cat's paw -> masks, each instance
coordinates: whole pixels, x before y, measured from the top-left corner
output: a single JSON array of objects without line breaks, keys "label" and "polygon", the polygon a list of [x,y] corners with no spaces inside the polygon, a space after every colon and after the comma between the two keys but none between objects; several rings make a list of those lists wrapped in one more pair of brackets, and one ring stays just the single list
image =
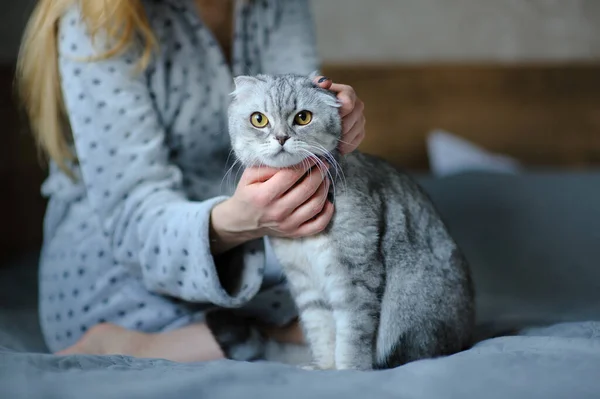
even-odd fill
[{"label": "cat's paw", "polygon": [[301,369],[311,371],[318,371],[329,370],[333,370],[336,368],[332,366],[330,367],[322,367],[313,363],[309,363],[311,364],[304,364],[299,366]]},{"label": "cat's paw", "polygon": [[357,371],[369,371],[374,369],[371,365],[337,365],[336,369],[338,370]]}]

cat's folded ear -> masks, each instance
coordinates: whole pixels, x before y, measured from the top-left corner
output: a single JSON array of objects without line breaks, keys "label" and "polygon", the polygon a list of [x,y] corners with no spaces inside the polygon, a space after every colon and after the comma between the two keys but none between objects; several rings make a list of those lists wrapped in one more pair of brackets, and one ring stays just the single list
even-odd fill
[{"label": "cat's folded ear", "polygon": [[327,105],[328,105],[334,108],[341,108],[343,104],[338,100],[336,99],[331,100],[331,99],[327,101]]},{"label": "cat's folded ear", "polygon": [[258,78],[250,76],[242,75],[243,76],[238,76],[234,78],[235,89],[238,90],[247,86],[256,84],[259,80]]},{"label": "cat's folded ear", "polygon": [[322,99],[325,105],[335,108],[339,108],[342,107],[342,104],[334,92],[327,90],[323,89],[319,89],[321,92]]},{"label": "cat's folded ear", "polygon": [[243,76],[238,76],[234,78],[234,86],[235,86],[234,90],[230,95],[235,98],[239,97],[241,93],[245,92],[249,89],[254,88],[257,83],[261,81],[259,78],[251,76],[241,75]]}]

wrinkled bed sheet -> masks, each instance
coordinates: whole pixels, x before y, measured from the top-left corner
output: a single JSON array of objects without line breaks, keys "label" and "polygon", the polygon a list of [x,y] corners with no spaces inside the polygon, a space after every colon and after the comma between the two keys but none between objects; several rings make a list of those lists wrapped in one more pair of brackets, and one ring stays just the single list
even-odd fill
[{"label": "wrinkled bed sheet", "polygon": [[393,370],[381,372],[308,372],[293,367],[274,364],[237,363],[226,361],[192,365],[183,365],[157,360],[138,360],[121,357],[75,357],[63,359],[54,356],[9,352],[0,353],[0,381],[4,398],[146,398],[150,399],[179,398],[302,398],[423,398],[513,398],[541,399],[556,398],[598,398],[600,394],[600,323],[575,323],[528,331],[524,336],[502,337],[482,342],[470,350],[450,357],[416,362]]},{"label": "wrinkled bed sheet", "polygon": [[160,360],[143,360],[117,356],[101,357],[85,356],[62,358],[46,354],[37,323],[35,275],[36,253],[14,260],[12,267],[0,268],[0,398],[182,398],[308,398],[478,398],[600,398],[600,202],[600,173],[570,174],[541,173],[518,176],[473,173],[436,180],[424,179],[423,185],[433,198],[472,265],[478,298],[478,333],[481,341],[470,350],[445,358],[420,361],[392,370],[380,372],[310,372],[274,363],[238,363],[227,361],[182,365]]}]

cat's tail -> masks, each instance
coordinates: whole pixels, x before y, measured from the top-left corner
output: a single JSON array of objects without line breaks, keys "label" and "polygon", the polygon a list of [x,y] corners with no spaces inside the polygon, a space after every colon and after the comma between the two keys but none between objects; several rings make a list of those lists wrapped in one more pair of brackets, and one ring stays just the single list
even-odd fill
[{"label": "cat's tail", "polygon": [[449,355],[465,349],[471,344],[471,339],[473,320],[472,302],[470,298],[468,287],[463,283],[449,284],[442,288],[432,285],[426,272],[409,279],[403,274],[407,267],[388,270],[386,286],[383,295],[374,361],[374,369],[393,368],[420,359]]}]

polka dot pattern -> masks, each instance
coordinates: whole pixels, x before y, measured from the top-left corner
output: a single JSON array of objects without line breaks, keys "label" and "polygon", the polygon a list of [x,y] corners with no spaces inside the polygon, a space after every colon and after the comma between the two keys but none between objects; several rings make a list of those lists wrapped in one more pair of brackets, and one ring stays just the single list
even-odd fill
[{"label": "polka dot pattern", "polygon": [[90,63],[78,61],[95,55],[107,45],[98,39],[94,47],[75,5],[63,16],[59,29],[59,65],[64,96],[78,159],[73,171],[79,179],[72,181],[53,166],[42,191],[50,198],[46,227],[46,239],[40,274],[41,316],[43,331],[50,349],[56,351],[72,344],[98,323],[113,322],[132,329],[156,332],[198,320],[206,306],[249,307],[260,302],[259,317],[282,319],[293,317],[295,311],[287,296],[266,289],[267,280],[275,281],[282,271],[265,268],[265,250],[262,239],[240,247],[228,260],[244,264],[238,275],[227,277],[240,279],[237,292],[229,292],[222,287],[219,272],[224,266],[216,264],[210,252],[209,213],[234,187],[223,187],[221,178],[231,163],[226,111],[232,86],[232,77],[243,74],[292,72],[308,74],[318,68],[308,0],[265,0],[253,2],[237,2],[235,32],[230,66],[211,32],[205,28],[191,0],[144,1],[151,26],[160,42],[160,49],[147,71],[140,75],[132,74],[140,50],[134,47],[118,57]]}]

